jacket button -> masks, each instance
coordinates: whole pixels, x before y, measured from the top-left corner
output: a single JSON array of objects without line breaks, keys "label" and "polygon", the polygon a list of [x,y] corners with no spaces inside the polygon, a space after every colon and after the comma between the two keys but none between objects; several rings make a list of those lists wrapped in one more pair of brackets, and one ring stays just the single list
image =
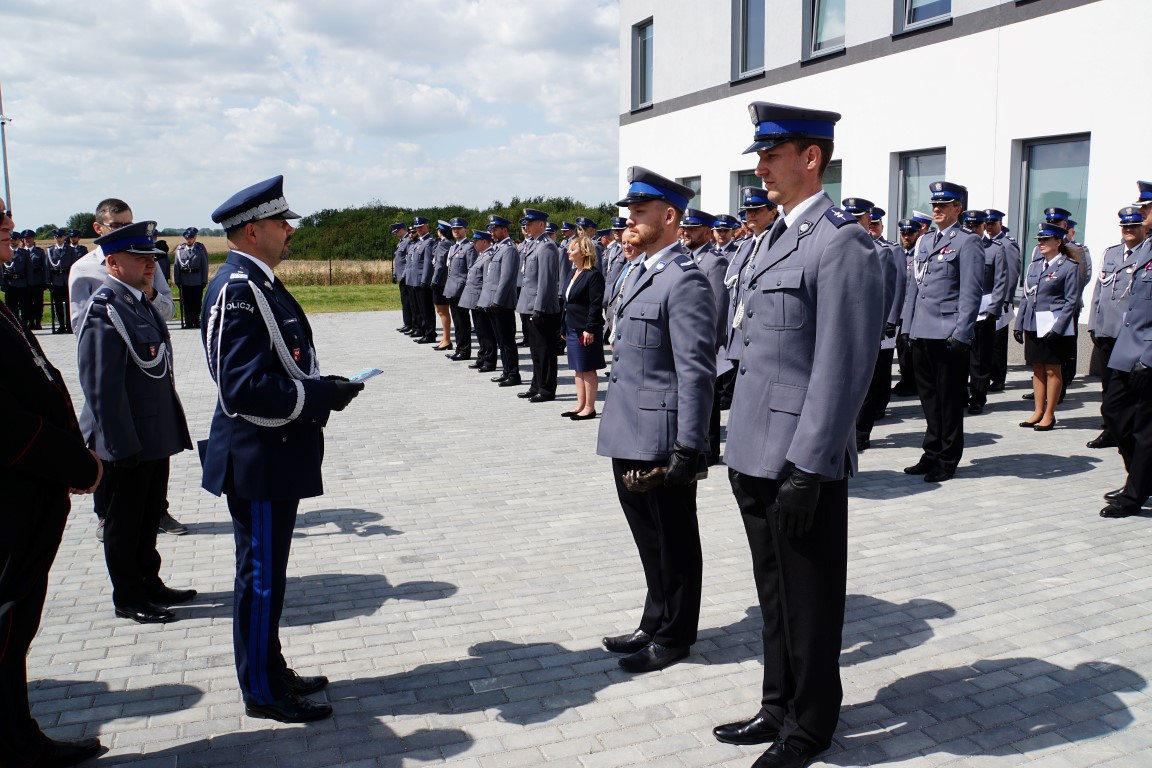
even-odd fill
[{"label": "jacket button", "polygon": [[661,401],[660,405],[662,406],[660,407],[666,407],[666,403],[665,401]]},{"label": "jacket button", "polygon": [[619,360],[619,355],[615,355],[614,358],[614,362],[618,362]]},{"label": "jacket button", "polygon": [[782,283],[782,281],[778,280],[777,282],[777,286],[780,286]]},{"label": "jacket button", "polygon": [[754,316],[754,313],[750,311],[747,314],[748,317],[751,318]]},{"label": "jacket button", "polygon": [[742,367],[740,371],[740,374],[743,375],[746,373],[747,369],[743,367]]},{"label": "jacket button", "polygon": [[617,382],[618,381],[618,377],[617,375],[613,375],[612,380],[613,382]]},{"label": "jacket button", "polygon": [[750,340],[749,338],[745,338],[744,341],[744,345],[747,346],[750,344]]},{"label": "jacket button", "polygon": [[752,282],[749,286],[750,289],[755,289],[756,287],[756,282]]}]

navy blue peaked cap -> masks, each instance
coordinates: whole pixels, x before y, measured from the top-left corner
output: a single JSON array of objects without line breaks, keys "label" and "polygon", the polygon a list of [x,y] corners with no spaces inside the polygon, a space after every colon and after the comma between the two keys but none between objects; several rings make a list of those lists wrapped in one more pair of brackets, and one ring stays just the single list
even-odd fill
[{"label": "navy blue peaked cap", "polygon": [[211,215],[212,221],[218,223],[227,231],[247,222],[267,219],[297,219],[301,216],[290,210],[283,193],[283,176],[279,175],[248,187],[236,193],[218,207]]}]

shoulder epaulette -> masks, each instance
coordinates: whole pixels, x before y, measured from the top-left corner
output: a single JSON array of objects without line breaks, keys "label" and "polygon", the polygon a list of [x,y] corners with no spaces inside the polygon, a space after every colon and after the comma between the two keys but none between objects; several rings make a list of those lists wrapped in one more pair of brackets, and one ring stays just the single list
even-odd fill
[{"label": "shoulder epaulette", "polygon": [[832,206],[825,212],[824,216],[834,224],[837,228],[841,228],[849,224],[857,224],[856,218],[840,208]]},{"label": "shoulder epaulette", "polygon": [[106,303],[114,297],[114,290],[106,286],[102,286],[92,295],[91,300],[93,302]]},{"label": "shoulder epaulette", "polygon": [[683,271],[687,271],[700,268],[691,256],[686,255],[682,255],[677,257],[674,261]]}]

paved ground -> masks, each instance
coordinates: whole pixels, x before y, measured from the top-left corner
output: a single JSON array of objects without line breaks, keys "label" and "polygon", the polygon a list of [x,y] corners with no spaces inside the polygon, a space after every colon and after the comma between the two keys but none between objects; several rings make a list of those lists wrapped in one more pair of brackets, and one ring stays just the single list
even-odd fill
[{"label": "paved ground", "polygon": [[[528,405],[473,371],[395,333],[398,312],[314,317],[323,371],[350,373],[375,365],[386,370],[328,429],[325,497],[304,501],[293,554],[283,632],[287,658],[304,674],[328,674],[335,718],[315,725],[285,726],[244,717],[232,665],[230,608],[233,548],[225,505],[201,490],[193,452],[175,458],[170,496],[172,511],[193,531],[160,540],[168,583],[199,588],[202,597],[168,626],[142,626],[116,618],[89,500],[77,501],[54,570],[49,605],[28,662],[35,713],[49,733],[62,737],[98,734],[110,748],[97,765],[416,766],[749,766],[760,750],[716,744],[710,727],[756,711],[760,676],[758,621],[744,536],[723,471],[703,482],[698,495],[706,565],[701,636],[689,660],[655,675],[628,677],[599,645],[600,636],[634,629],[643,592],[639,564],[611,486],[608,461],[593,454],[598,421],[572,423],[557,416],[573,399],[571,375],[562,375],[561,402]],[[1054,432],[1019,430],[1025,374],[1019,366],[984,415],[970,419],[965,459],[955,480],[934,487],[899,471],[917,459],[922,426],[914,400],[896,400],[851,486],[851,555],[843,669],[846,694],[840,729],[825,765],[1117,767],[1152,765],[1152,619],[1149,518],[1099,519],[1100,495],[1123,480],[1117,455],[1083,447],[1098,426],[1098,383],[1074,384]],[[178,382],[194,437],[205,436],[214,398],[196,332],[176,330]],[[50,356],[64,371],[74,367],[71,337],[41,337]]]}]

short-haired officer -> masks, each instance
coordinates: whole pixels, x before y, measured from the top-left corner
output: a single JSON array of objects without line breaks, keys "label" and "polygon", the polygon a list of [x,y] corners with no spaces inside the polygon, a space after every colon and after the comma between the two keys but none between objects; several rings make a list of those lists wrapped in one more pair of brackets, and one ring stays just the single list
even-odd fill
[{"label": "short-haired officer", "polygon": [[451,354],[445,356],[454,361],[471,359],[472,327],[468,308],[461,308],[460,299],[466,285],[469,271],[477,256],[476,251],[468,237],[467,222],[462,216],[449,219],[452,241],[447,256],[447,276],[442,292],[450,307],[451,324],[454,329],[455,349]]},{"label": "short-haired officer", "polygon": [[519,254],[509,235],[511,222],[495,213],[488,216],[488,231],[492,233],[494,244],[486,268],[479,302],[481,307],[489,312],[499,351],[502,369],[500,374],[491,380],[503,387],[518,386],[522,383],[515,337],[516,282],[519,271]]},{"label": "short-haired officer", "polygon": [[390,233],[398,240],[393,252],[392,275],[393,282],[398,284],[400,294],[402,314],[402,326],[395,330],[405,335],[411,333],[414,328],[412,318],[412,300],[406,279],[407,253],[410,241],[408,237],[408,229],[406,223],[396,222],[390,226]]},{"label": "short-haired officer", "polygon": [[1018,242],[1012,236],[1008,227],[1003,224],[1006,214],[998,209],[990,208],[983,211],[986,215],[984,238],[1003,248],[1008,271],[1007,290],[1004,306],[996,326],[992,371],[988,391],[1003,391],[1007,376],[1008,342],[1009,332],[1013,317],[1013,307],[1023,266],[1021,253]]},{"label": "short-haired officer", "polygon": [[961,220],[965,227],[978,236],[984,248],[984,267],[982,279],[982,294],[980,308],[974,328],[973,344],[971,348],[968,387],[968,413],[973,416],[982,413],[987,401],[987,395],[994,368],[996,329],[1008,300],[1009,290],[1008,256],[1001,243],[984,237],[987,215],[983,210],[970,209],[961,213]]},{"label": "short-haired officer", "polygon": [[189,227],[183,233],[184,242],[178,245],[175,256],[174,283],[180,288],[182,328],[199,328],[200,320],[203,293],[209,277],[209,260],[206,247],[197,240],[199,230],[195,227]]},{"label": "short-haired officer", "polygon": [[[899,247],[903,256],[905,288],[898,309],[901,315],[898,325],[903,328],[905,324],[902,316],[903,310],[903,299],[906,295],[908,281],[911,279],[911,267],[915,253],[916,242],[927,229],[927,225],[914,217],[898,221]],[[897,338],[896,350],[899,373],[899,379],[890,392],[898,396],[911,396],[917,394],[911,364],[911,351],[901,330]]]},{"label": "short-haired officer", "polygon": [[524,282],[515,308],[523,320],[531,353],[533,374],[529,389],[516,395],[535,404],[554,400],[558,373],[556,346],[561,324],[559,301],[553,288],[556,282],[559,259],[556,245],[544,233],[548,214],[540,210],[525,207],[524,214],[526,238],[520,257],[520,273]]},{"label": "short-haired officer", "polygon": [[492,234],[484,230],[473,230],[471,247],[474,251],[475,257],[468,267],[467,277],[460,297],[459,306],[461,310],[470,312],[477,339],[477,360],[468,367],[483,373],[495,371],[497,356],[497,344],[495,332],[490,315],[480,303],[485,273],[492,255],[491,248],[493,241]]}]

